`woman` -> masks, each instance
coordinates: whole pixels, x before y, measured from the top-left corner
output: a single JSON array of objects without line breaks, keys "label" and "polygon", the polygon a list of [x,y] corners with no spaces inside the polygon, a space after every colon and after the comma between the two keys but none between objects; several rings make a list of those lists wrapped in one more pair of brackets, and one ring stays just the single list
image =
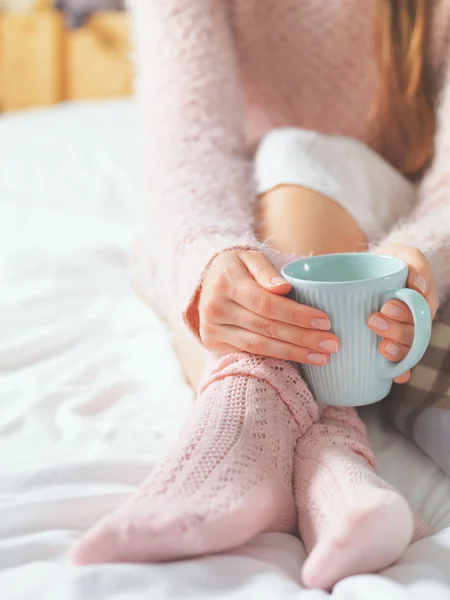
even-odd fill
[{"label": "woman", "polygon": [[[397,559],[410,542],[426,534],[426,527],[398,493],[379,478],[363,425],[352,409],[318,406],[291,361],[324,365],[340,347],[326,314],[287,299],[290,288],[273,264],[282,253],[299,254],[362,250],[373,241],[372,250],[401,257],[410,265],[408,284],[424,295],[434,317],[439,301],[450,289],[450,209],[446,196],[450,151],[450,66],[447,62],[450,2],[433,3],[426,0],[337,0],[190,0],[136,0],[135,19],[145,143],[145,191],[149,206],[149,230],[136,252],[139,292],[157,305],[174,330],[177,348],[189,379],[200,394],[176,447],[128,503],[91,530],[75,549],[74,560],[79,563],[126,560],[159,561],[220,551],[238,545],[262,531],[299,532],[309,554],[302,571],[305,586],[327,588],[349,574],[380,570]],[[384,338],[379,351],[396,362],[406,354],[414,332],[410,313],[402,304],[392,301],[369,319],[369,326]],[[253,177],[255,148],[263,138],[256,159],[256,183]],[[194,335],[187,335],[182,315]],[[209,374],[200,386],[200,378],[206,368]],[[222,356],[211,371],[212,358]],[[405,177],[419,182],[417,190]]]}]

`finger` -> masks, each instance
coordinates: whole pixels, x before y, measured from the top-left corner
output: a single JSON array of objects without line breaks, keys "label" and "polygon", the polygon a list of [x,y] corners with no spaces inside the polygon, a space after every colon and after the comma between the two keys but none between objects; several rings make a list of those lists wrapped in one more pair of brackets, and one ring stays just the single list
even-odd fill
[{"label": "finger", "polygon": [[313,330],[295,326],[280,321],[268,319],[250,311],[237,304],[229,312],[225,324],[230,324],[267,337],[299,346],[325,353],[336,353],[339,349],[339,339],[334,333],[317,330]]},{"label": "finger", "polygon": [[429,263],[425,256],[419,251],[413,248],[411,248],[402,258],[407,262],[409,269],[407,283],[407,287],[414,289],[425,296],[429,290],[433,274]]},{"label": "finger", "polygon": [[393,256],[397,256],[403,260],[408,264],[408,272],[407,287],[414,289],[423,295],[426,299],[433,319],[435,315],[439,304],[433,273],[429,262],[422,252],[416,248],[400,245],[400,249],[396,248],[396,243],[391,247],[381,250]]},{"label": "finger", "polygon": [[268,291],[276,294],[285,295],[289,293],[291,289],[291,284],[282,278],[271,262],[262,252],[256,251],[247,251],[238,253],[238,257],[258,284]]},{"label": "finger", "polygon": [[328,355],[310,350],[290,343],[272,339],[262,335],[234,326],[227,325],[221,327],[220,336],[224,343],[237,347],[241,350],[252,354],[264,356],[306,364],[323,365],[327,364],[329,359]]},{"label": "finger", "polygon": [[439,299],[438,294],[436,289],[436,285],[434,280],[432,280],[429,290],[428,294],[426,295],[426,299],[429,307],[432,319],[434,319],[436,315],[437,311],[439,307]]},{"label": "finger", "polygon": [[409,346],[392,341],[388,339],[383,339],[379,346],[379,350],[382,355],[387,359],[395,363],[399,362],[404,359],[410,350]]},{"label": "finger", "polygon": [[[395,343],[389,340],[383,339],[379,346],[379,350],[382,355],[389,360],[397,363],[404,359],[411,348],[402,344]],[[411,374],[409,370],[403,374],[395,378],[394,377],[394,381],[399,384],[405,383],[409,381]]]},{"label": "finger", "polygon": [[414,323],[413,319],[412,314],[408,306],[404,303],[398,300],[390,300],[382,306],[381,311],[382,315],[384,315],[395,321],[412,324]]},{"label": "finger", "polygon": [[[408,306],[402,302],[397,300],[391,300],[384,304],[381,309],[381,313],[393,320],[401,322],[413,324],[414,323],[412,314]],[[431,316],[434,319],[439,306],[439,300],[435,288],[434,282],[432,282],[430,286],[430,290],[425,299],[426,299],[430,310]]]},{"label": "finger", "polygon": [[261,316],[267,319],[276,320],[301,327],[326,331],[330,329],[331,325],[329,318],[324,312],[314,308],[300,304],[288,298],[277,296],[266,291],[259,286],[255,281],[249,279],[244,283],[234,288],[231,293],[230,297],[235,303],[239,304],[248,310]]},{"label": "finger", "polygon": [[410,346],[412,345],[414,337],[414,325],[394,321],[385,317],[380,313],[374,313],[369,317],[368,324],[369,328],[380,336],[387,339]]},{"label": "finger", "polygon": [[394,382],[398,384],[402,384],[406,383],[410,380],[411,376],[411,372],[409,371],[408,371],[403,374],[395,378],[394,377]]},{"label": "finger", "polygon": [[203,344],[207,349],[212,351],[216,354],[222,355],[226,355],[241,352],[241,349],[232,345],[222,342],[213,341],[208,344]]}]

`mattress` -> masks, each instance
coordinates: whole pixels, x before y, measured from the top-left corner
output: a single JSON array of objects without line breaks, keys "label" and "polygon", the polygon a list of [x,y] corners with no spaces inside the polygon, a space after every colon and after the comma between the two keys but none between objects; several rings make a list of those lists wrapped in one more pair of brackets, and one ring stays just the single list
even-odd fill
[{"label": "mattress", "polygon": [[[271,533],[260,535],[243,546],[221,555],[161,565],[106,565],[81,568],[69,565],[66,552],[83,531],[108,511],[118,506],[145,476],[174,439],[193,398],[176,361],[168,330],[133,294],[129,285],[129,250],[139,222],[140,210],[136,188],[137,113],[131,101],[74,104],[2,117],[0,121],[0,519],[0,597],[4,600],[44,598],[48,600],[240,599],[319,600],[328,596],[326,592],[302,589],[299,570],[305,555],[301,542],[291,535]],[[450,599],[450,481],[417,447],[381,424],[376,406],[363,412],[383,475],[400,489],[432,526],[433,535],[410,547],[397,564],[377,575],[361,575],[343,580],[333,589],[332,598],[350,600]]]}]

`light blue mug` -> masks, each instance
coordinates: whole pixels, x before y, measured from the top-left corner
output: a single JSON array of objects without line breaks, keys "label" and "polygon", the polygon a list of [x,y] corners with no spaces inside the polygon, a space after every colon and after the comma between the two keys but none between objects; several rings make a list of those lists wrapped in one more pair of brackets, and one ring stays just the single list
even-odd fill
[{"label": "light blue mug", "polygon": [[[429,309],[425,300],[418,292],[405,288],[408,272],[406,263],[396,258],[365,253],[350,253],[316,256],[295,261],[285,266],[280,274],[292,285],[292,298],[300,303],[323,310],[330,318],[332,331],[339,337],[341,344],[339,352],[331,356],[328,364],[324,366],[301,365],[302,372],[317,400],[330,405],[349,406],[359,406],[374,403],[386,397],[392,387],[392,380],[417,364],[427,349],[430,340],[432,321]],[[391,363],[380,354],[378,347],[380,338],[367,327],[367,320],[372,313],[379,311],[384,303],[391,299],[397,299],[407,304],[413,315],[415,331],[412,347],[406,357],[399,363]]]}]

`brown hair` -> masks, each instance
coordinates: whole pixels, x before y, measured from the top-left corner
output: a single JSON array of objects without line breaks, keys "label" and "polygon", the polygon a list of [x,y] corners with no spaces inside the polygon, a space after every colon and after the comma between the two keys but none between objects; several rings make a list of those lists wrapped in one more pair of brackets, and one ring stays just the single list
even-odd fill
[{"label": "brown hair", "polygon": [[[405,174],[412,175],[419,173],[430,160],[433,150],[435,123],[435,116],[426,55],[433,0],[376,0],[375,27],[375,47],[380,79],[379,87],[373,103],[372,122],[379,132],[389,131],[395,128],[403,151],[393,159],[394,165]],[[381,139],[379,149],[383,152]]]}]

